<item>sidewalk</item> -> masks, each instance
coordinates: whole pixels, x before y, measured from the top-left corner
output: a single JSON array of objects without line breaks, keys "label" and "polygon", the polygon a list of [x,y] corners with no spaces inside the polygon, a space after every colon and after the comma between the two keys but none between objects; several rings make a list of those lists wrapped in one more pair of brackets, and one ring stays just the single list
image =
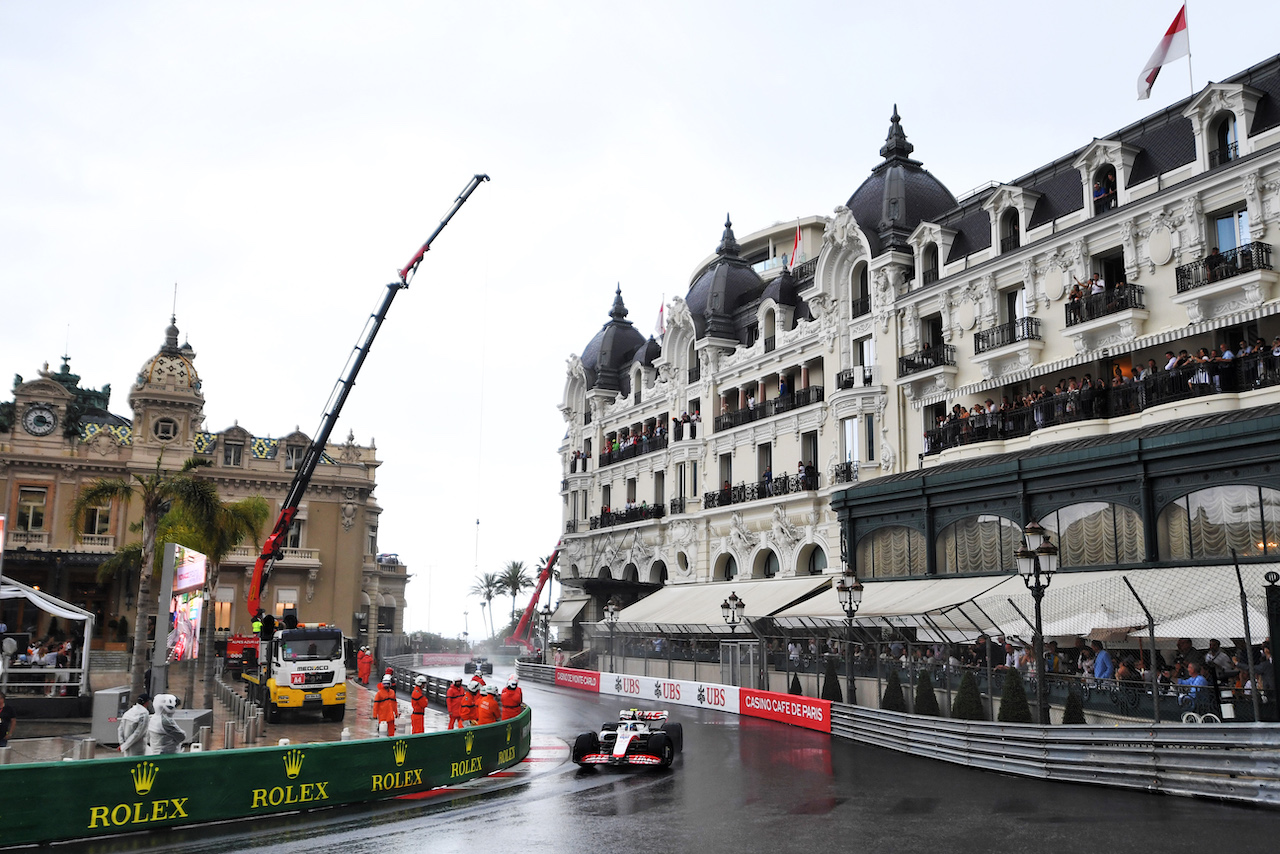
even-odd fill
[{"label": "sidewalk", "polygon": [[[343,729],[349,730],[351,740],[377,737],[377,723],[372,714],[374,688],[361,685],[353,678],[348,679],[345,719],[341,722],[324,721],[318,713],[286,713],[280,723],[263,726],[262,735],[251,744],[244,744],[244,727],[237,726],[235,747],[273,746],[286,737],[292,744],[341,741]],[[91,721],[86,718],[71,719],[18,720],[15,729],[16,738],[9,739],[9,764],[71,760],[76,754],[78,743],[90,737]],[[224,749],[225,722],[236,719],[231,709],[215,699],[210,750]],[[447,729],[448,718],[439,702],[432,700],[424,718],[425,728],[428,732]],[[397,734],[408,734],[410,730],[410,706],[406,693],[399,692],[400,716],[397,721]],[[115,757],[121,755],[115,747],[96,744],[95,758]],[[228,674],[223,680],[244,696],[243,682],[233,682]]]}]

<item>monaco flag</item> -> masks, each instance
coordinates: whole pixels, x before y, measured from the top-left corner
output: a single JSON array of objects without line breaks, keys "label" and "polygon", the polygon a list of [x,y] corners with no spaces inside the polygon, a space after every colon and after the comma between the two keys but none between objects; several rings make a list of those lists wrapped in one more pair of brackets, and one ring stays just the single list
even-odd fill
[{"label": "monaco flag", "polygon": [[1186,7],[1184,3],[1143,70],[1137,82],[1138,100],[1148,99],[1154,83],[1162,67],[1169,62],[1190,55],[1189,40],[1186,17]]},{"label": "monaco flag", "polygon": [[801,251],[802,243],[802,237],[800,225],[798,223],[793,243],[793,248],[787,269],[792,271],[798,262],[798,257]]}]

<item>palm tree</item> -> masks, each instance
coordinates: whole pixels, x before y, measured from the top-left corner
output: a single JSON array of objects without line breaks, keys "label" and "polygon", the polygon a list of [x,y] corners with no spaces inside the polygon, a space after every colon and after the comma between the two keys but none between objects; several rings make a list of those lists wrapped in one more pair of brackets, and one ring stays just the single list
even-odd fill
[{"label": "palm tree", "polygon": [[[267,501],[258,495],[235,502],[219,502],[212,520],[203,526],[199,525],[184,508],[177,508],[165,517],[166,522],[172,521],[184,530],[180,538],[183,544],[205,554],[208,560],[205,587],[206,601],[212,604],[219,578],[221,562],[246,539],[252,538],[256,547],[260,542],[259,534],[271,514]],[[213,708],[214,635],[215,621],[213,612],[203,613],[204,636],[202,640],[204,697],[202,708]],[[194,665],[189,672],[186,703],[190,704],[194,690],[194,678],[195,670]]]},{"label": "palm tree", "polygon": [[499,576],[499,582],[501,591],[510,595],[512,599],[511,620],[515,621],[516,600],[519,593],[523,590],[533,586],[534,582],[530,577],[527,569],[522,561],[510,561]]},{"label": "palm tree", "polygon": [[485,573],[478,576],[467,594],[483,600],[482,607],[489,607],[489,637],[493,636],[493,627],[491,603],[493,598],[504,590],[502,583],[496,573]]},{"label": "palm tree", "polygon": [[[183,506],[195,520],[205,525],[214,516],[218,502],[216,487],[210,482],[197,478],[193,473],[196,468],[209,465],[208,461],[191,458],[185,461],[178,472],[163,470],[162,459],[157,459],[155,471],[146,475],[132,473],[129,478],[105,478],[94,481],[81,491],[74,502],[71,522],[77,531],[81,529],[80,521],[88,507],[101,507],[116,500],[126,505],[136,494],[143,503],[142,534],[134,628],[134,644],[131,659],[131,693],[135,697],[143,691],[146,668],[148,618],[154,614],[157,606],[151,591],[152,576],[155,569],[155,548],[160,520],[174,503]],[[163,636],[164,627],[157,623],[157,641]]]}]

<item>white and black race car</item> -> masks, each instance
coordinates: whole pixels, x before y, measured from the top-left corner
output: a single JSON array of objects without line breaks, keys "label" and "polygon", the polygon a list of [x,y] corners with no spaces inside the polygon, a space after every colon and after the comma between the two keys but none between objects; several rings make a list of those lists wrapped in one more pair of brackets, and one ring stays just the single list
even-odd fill
[{"label": "white and black race car", "polygon": [[618,723],[605,722],[599,733],[591,732],[582,733],[575,740],[572,753],[573,762],[583,767],[595,765],[656,767],[669,768],[677,753],[682,751],[683,743],[682,724],[668,721],[668,711],[646,711],[632,709],[620,711]]}]

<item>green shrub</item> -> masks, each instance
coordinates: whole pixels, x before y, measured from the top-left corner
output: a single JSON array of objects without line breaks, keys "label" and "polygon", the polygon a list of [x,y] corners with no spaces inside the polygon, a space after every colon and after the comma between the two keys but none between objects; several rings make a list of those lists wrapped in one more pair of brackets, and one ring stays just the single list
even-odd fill
[{"label": "green shrub", "polygon": [[792,676],[789,688],[789,693],[793,695],[802,695],[803,692],[801,684],[797,674],[793,673]]},{"label": "green shrub", "polygon": [[839,677],[836,670],[834,657],[827,657],[825,662],[824,681],[821,698],[832,702],[843,703],[843,696],[839,681]]},{"label": "green shrub", "polygon": [[1073,684],[1068,692],[1062,723],[1065,724],[1083,724],[1087,723],[1084,714],[1081,693],[1078,687]]},{"label": "green shrub", "polygon": [[986,716],[973,672],[965,671],[953,700],[951,708],[951,715],[952,719],[969,720],[985,720]]},{"label": "green shrub", "polygon": [[890,671],[884,694],[879,707],[883,710],[902,712],[906,711],[905,699],[896,668]]},{"label": "green shrub", "polygon": [[1004,670],[1004,683],[998,720],[1002,722],[1032,723],[1032,716],[1021,675],[1016,669]]},{"label": "green shrub", "polygon": [[914,710],[916,714],[935,716],[940,716],[940,709],[934,689],[930,673],[926,670],[921,670],[918,675],[915,696]]}]

